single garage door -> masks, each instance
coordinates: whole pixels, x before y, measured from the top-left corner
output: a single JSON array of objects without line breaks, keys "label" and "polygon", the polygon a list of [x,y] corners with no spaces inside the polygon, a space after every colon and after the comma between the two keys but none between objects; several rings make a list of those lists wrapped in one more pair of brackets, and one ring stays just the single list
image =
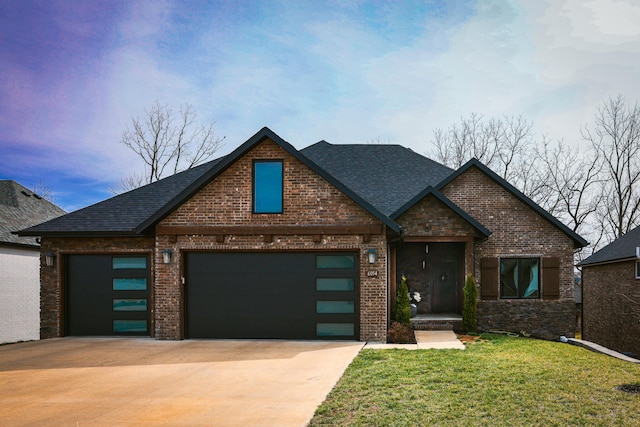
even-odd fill
[{"label": "single garage door", "polygon": [[192,252],[186,254],[185,276],[186,334],[188,338],[246,338],[269,339],[359,339],[358,266],[358,253],[204,253]]},{"label": "single garage door", "polygon": [[139,335],[148,336],[150,327],[149,318],[150,309],[149,288],[149,260],[147,256],[91,255],[67,255],[66,260],[66,333],[71,336],[86,335]]}]

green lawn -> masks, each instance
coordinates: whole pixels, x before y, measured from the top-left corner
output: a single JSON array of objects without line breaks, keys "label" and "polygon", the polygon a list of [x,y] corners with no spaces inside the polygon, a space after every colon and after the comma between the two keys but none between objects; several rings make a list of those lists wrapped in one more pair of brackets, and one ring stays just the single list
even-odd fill
[{"label": "green lawn", "polygon": [[482,341],[468,345],[466,350],[363,350],[355,359],[326,400],[318,409],[310,426],[428,426],[432,425],[455,426],[640,426],[640,394],[629,394],[616,389],[620,384],[640,383],[640,366],[596,353],[571,345],[524,338],[512,338],[496,335],[482,335]]}]

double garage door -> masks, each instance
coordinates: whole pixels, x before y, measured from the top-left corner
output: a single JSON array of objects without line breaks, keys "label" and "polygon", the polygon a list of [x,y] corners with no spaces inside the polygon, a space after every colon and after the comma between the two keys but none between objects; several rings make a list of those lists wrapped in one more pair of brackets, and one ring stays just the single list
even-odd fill
[{"label": "double garage door", "polygon": [[[298,252],[262,253],[231,253],[187,252],[185,256],[185,305],[184,310],[185,334],[188,338],[322,339],[359,339],[358,253],[302,253]],[[73,255],[67,257],[67,335],[150,335],[150,270],[148,257],[97,255]]]},{"label": "double garage door", "polygon": [[298,253],[187,253],[185,269],[186,335],[190,338],[255,338],[278,339],[359,339],[358,315],[359,311],[358,294],[358,257],[356,253]]}]

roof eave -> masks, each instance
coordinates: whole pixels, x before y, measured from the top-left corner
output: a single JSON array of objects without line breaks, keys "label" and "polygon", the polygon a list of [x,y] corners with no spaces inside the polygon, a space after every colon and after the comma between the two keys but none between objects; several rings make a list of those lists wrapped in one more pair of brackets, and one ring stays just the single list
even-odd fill
[{"label": "roof eave", "polygon": [[579,263],[575,266],[582,267],[589,267],[603,265],[607,264],[611,264],[623,262],[636,261],[636,262],[640,261],[640,258],[639,258],[635,256],[630,256],[632,257],[627,257],[607,260],[592,262],[584,262],[588,260],[586,260]]}]

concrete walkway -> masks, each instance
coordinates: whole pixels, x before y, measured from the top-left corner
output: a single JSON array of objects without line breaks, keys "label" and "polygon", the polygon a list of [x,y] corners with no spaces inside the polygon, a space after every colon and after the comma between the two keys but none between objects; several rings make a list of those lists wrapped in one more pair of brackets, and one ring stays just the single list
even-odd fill
[{"label": "concrete walkway", "polygon": [[600,353],[626,361],[632,363],[640,363],[640,360],[633,358],[595,343],[588,341],[574,338],[570,338],[566,341],[570,344],[582,347],[590,350],[596,352]]},{"label": "concrete walkway", "polygon": [[182,341],[162,341],[133,338],[78,338],[69,337],[0,346],[0,426],[7,426],[212,426],[305,426],[335,385],[347,367],[364,345],[360,342],[188,340]]},{"label": "concrete walkway", "polygon": [[454,332],[449,330],[427,331],[422,331],[416,330],[415,333],[417,344],[395,344],[373,343],[367,343],[363,349],[400,349],[413,350],[436,349],[457,349],[464,350],[465,348],[464,344],[458,339]]}]

